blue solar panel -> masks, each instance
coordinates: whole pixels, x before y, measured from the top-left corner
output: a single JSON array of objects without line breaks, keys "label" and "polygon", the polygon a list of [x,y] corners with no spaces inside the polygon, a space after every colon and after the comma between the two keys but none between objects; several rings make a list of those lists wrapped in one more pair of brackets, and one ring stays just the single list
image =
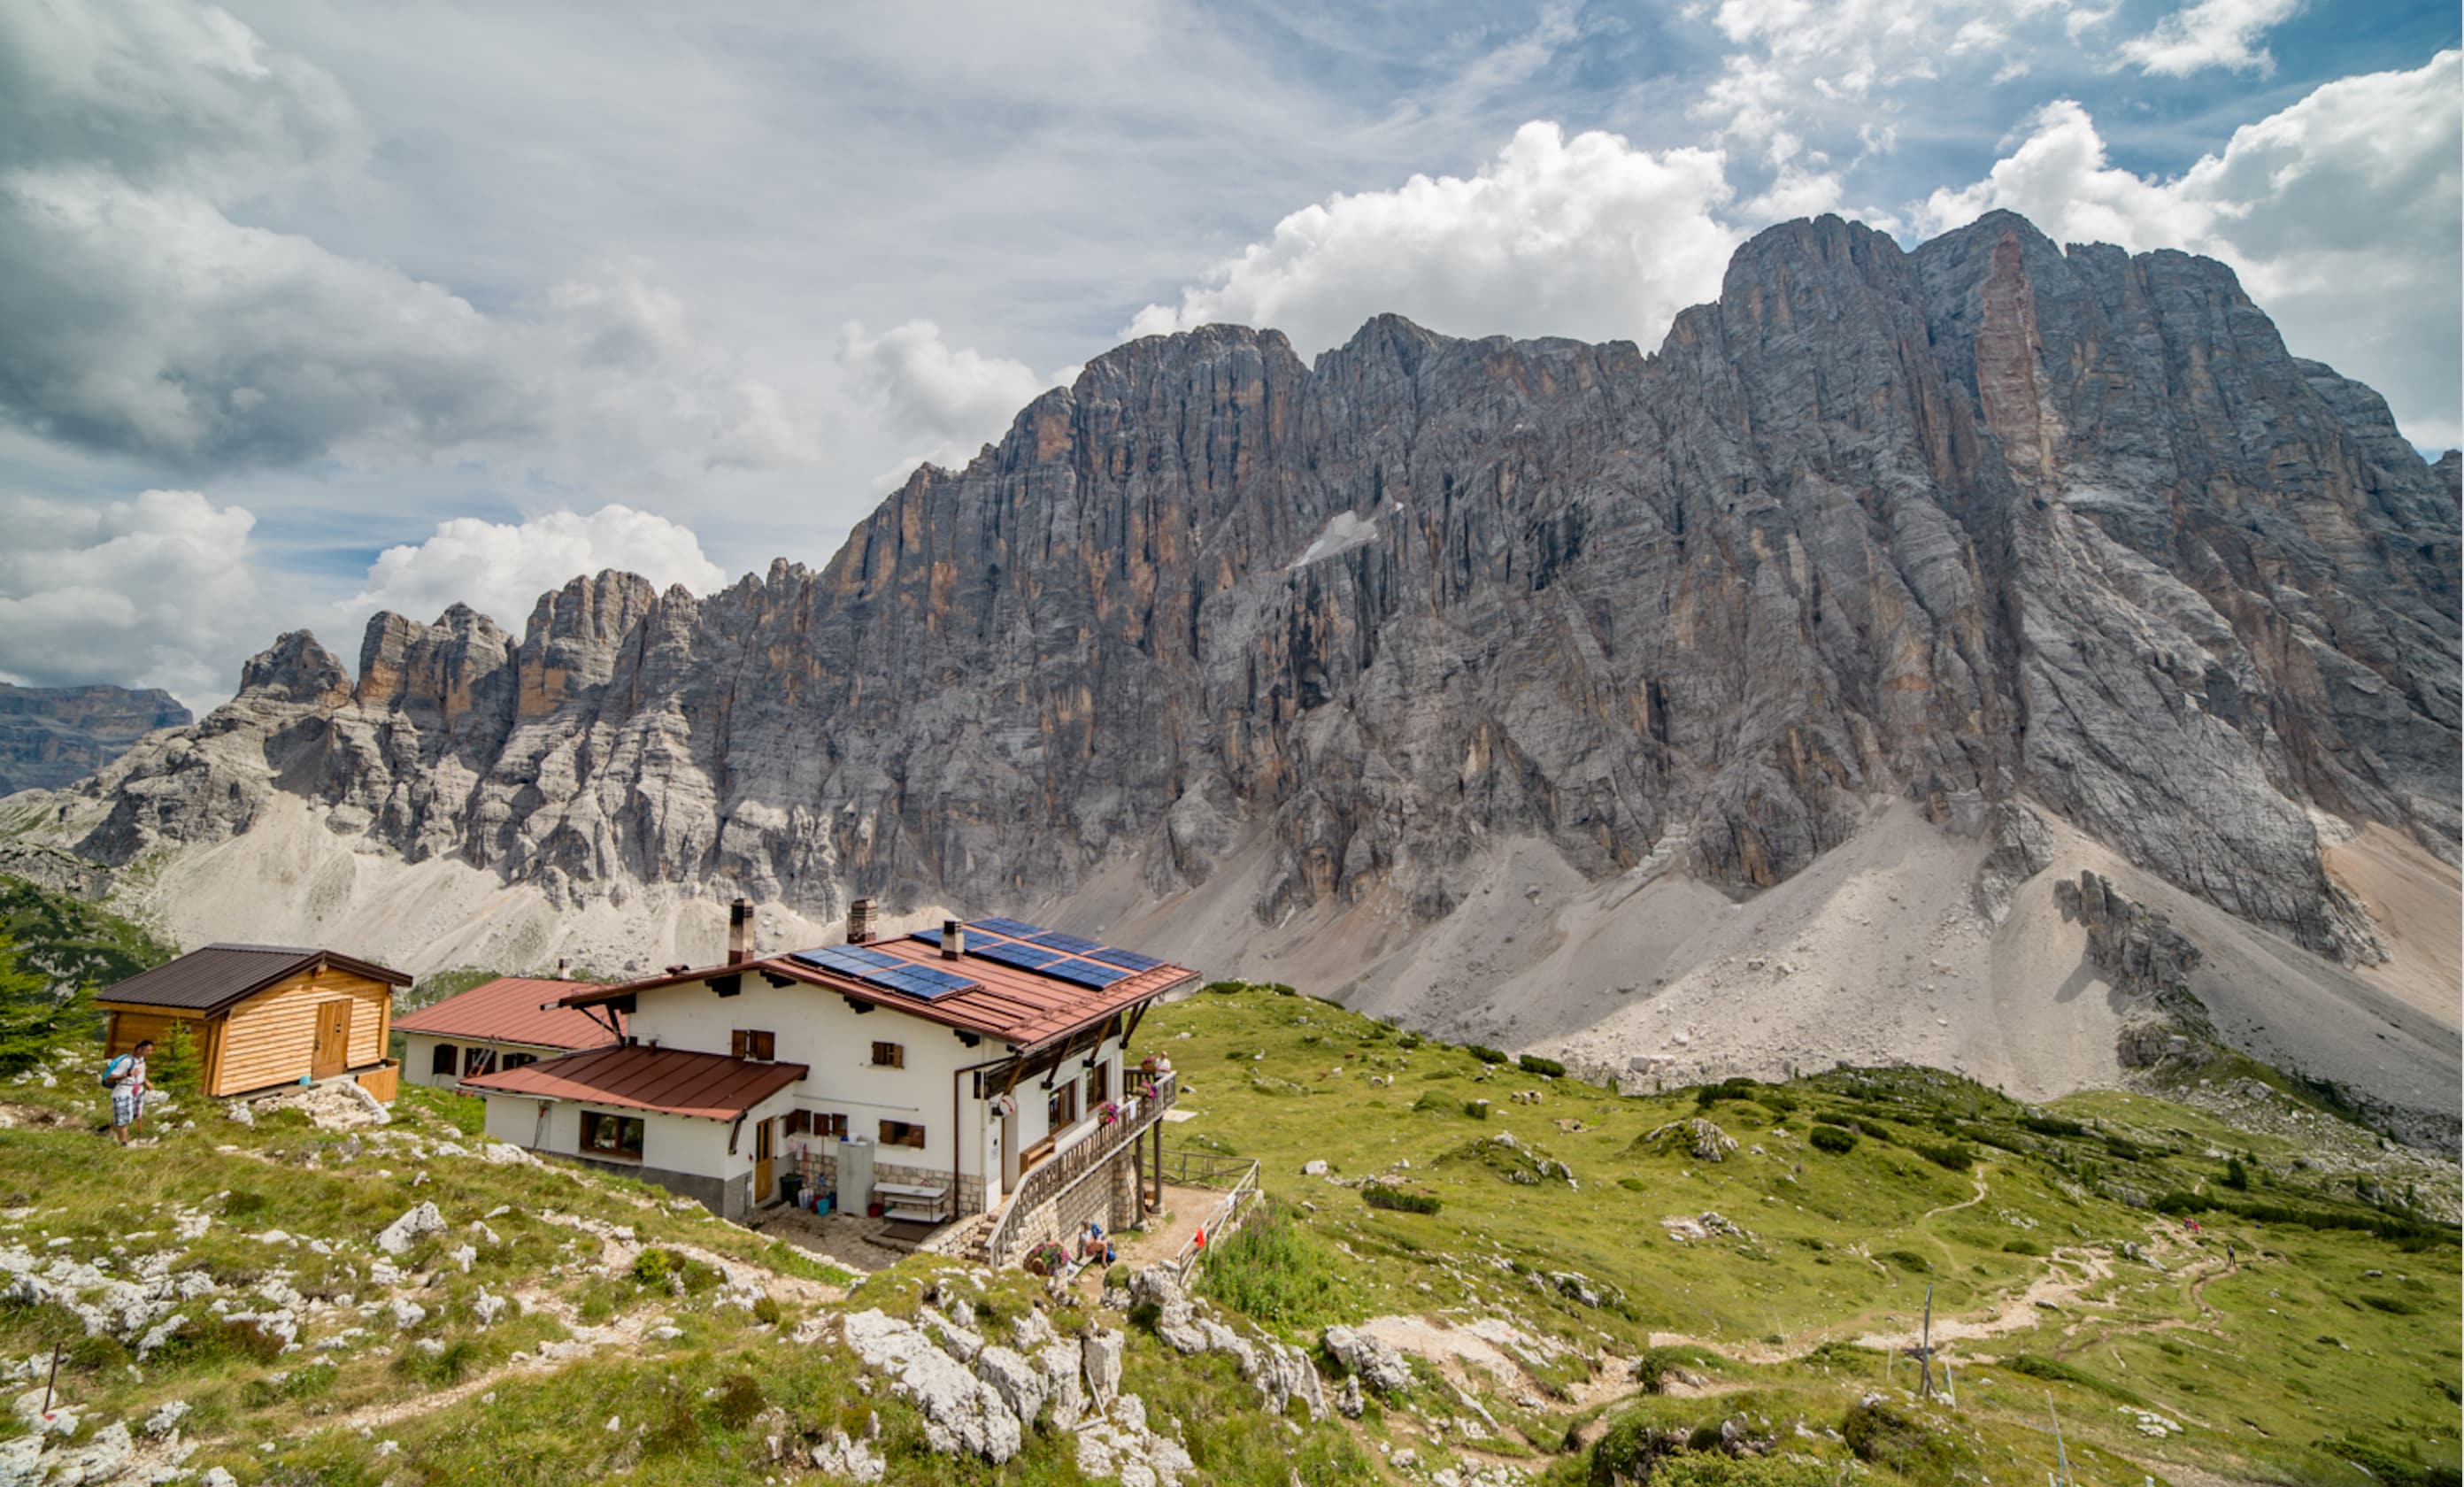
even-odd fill
[{"label": "blue solar panel", "polygon": [[1032,937],[1032,943],[1075,956],[1083,956],[1101,947],[1098,943],[1060,932],[1046,932]]},{"label": "blue solar panel", "polygon": [[1130,972],[1084,959],[1060,959],[1051,964],[1036,968],[1037,974],[1092,988],[1101,989],[1129,977]]},{"label": "blue solar panel", "polygon": [[1059,952],[1022,943],[996,942],[971,947],[969,954],[1019,968],[1033,971],[1066,958]]},{"label": "blue solar panel", "polygon": [[928,1001],[974,988],[979,984],[970,979],[935,968],[910,965],[897,969],[874,971],[863,977],[867,982]]},{"label": "blue solar panel", "polygon": [[1161,960],[1121,948],[1105,946],[1083,952],[1088,958],[1134,972],[1144,972],[1167,964]]},{"label": "blue solar panel", "polygon": [[942,942],[942,933],[938,929],[913,932],[908,938],[938,947]]},{"label": "blue solar panel", "polygon": [[805,964],[860,977],[869,970],[893,967],[903,964],[899,959],[881,951],[856,945],[832,945],[789,952],[788,958]]},{"label": "blue solar panel", "polygon": [[983,929],[1014,939],[1030,939],[1047,932],[1042,927],[1008,918],[991,918],[972,922],[974,927]]}]

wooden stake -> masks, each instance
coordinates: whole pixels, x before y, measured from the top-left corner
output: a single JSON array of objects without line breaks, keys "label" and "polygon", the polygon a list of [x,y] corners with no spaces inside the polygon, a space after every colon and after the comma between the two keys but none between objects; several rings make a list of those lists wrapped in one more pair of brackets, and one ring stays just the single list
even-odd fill
[{"label": "wooden stake", "polygon": [[59,1365],[64,1352],[64,1344],[55,1343],[47,1378],[41,1413],[46,1419],[51,1415],[54,1399],[54,1389]]}]

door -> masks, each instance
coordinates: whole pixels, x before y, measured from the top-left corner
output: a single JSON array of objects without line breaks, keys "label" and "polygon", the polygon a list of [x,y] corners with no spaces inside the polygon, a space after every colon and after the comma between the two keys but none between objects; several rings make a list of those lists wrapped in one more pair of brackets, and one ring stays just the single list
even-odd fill
[{"label": "door", "polygon": [[1002,1190],[1006,1193],[1016,1191],[1019,1181],[1019,1121],[1017,1101],[1013,1099],[1003,1102],[1001,1125],[1000,1165]]},{"label": "door", "polygon": [[343,998],[319,1003],[315,1012],[315,1042],[312,1059],[312,1076],[319,1080],[341,1074],[349,1065],[348,1051],[352,1006],[351,999]]},{"label": "door", "polygon": [[754,1182],[754,1200],[757,1205],[770,1202],[773,1192],[773,1173],[775,1154],[775,1119],[765,1119],[757,1123]]}]

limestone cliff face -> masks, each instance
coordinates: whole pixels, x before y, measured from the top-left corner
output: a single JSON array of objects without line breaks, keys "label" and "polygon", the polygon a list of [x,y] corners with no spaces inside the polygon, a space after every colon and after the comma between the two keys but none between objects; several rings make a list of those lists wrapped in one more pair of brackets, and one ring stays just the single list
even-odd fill
[{"label": "limestone cliff face", "polygon": [[1854,832],[1879,799],[1915,797],[1937,819],[1986,832],[2032,799],[2186,889],[2326,954],[2373,959],[2368,921],[2321,870],[2314,810],[2394,825],[2453,861],[2458,829],[2457,487],[2406,446],[2375,393],[2289,353],[2226,268],[2180,254],[2059,247],[2002,213],[1916,250],[1832,217],[1771,229],[1737,253],[1718,302],[1684,312],[1656,356],[1623,343],[1453,341],[1387,316],[1309,366],[1278,333],[1220,326],[1122,345],[1032,405],[966,470],[919,469],[818,572],[783,562],[705,599],[606,572],[542,598],[519,638],[460,606],[431,624],[377,616],[352,674],[308,636],[287,636],[252,665],[239,699],[187,733],[139,751],[52,809],[81,851],[106,859],[244,830],[264,789],[293,790],[410,859],[450,854],[569,898],[680,881],[831,913],[849,891],[981,906],[1029,903],[1128,860],[1158,894],[1207,879],[1235,849],[1269,844],[1261,917],[1334,899],[1444,914],[1491,843],[1537,836],[1594,877],[1657,858],[1741,889],[1778,882]]},{"label": "limestone cliff face", "polygon": [[0,796],[23,789],[52,788],[67,785],[104,766],[151,730],[187,725],[194,720],[188,710],[161,689],[131,689],[115,686],[23,687],[0,681]]}]

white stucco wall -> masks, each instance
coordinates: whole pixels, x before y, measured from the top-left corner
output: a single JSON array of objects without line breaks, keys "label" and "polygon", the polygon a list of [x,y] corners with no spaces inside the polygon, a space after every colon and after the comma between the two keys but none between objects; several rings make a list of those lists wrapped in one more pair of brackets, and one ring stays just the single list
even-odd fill
[{"label": "white stucco wall", "polygon": [[436,1046],[441,1042],[455,1047],[457,1071],[463,1063],[462,1050],[473,1047],[493,1048],[498,1052],[500,1060],[507,1054],[528,1054],[537,1061],[561,1056],[569,1051],[553,1047],[449,1037],[441,1034],[406,1032],[401,1076],[407,1081],[433,1088],[452,1089],[458,1087],[460,1076],[437,1076],[429,1073]]},{"label": "white stucco wall", "polygon": [[[638,1041],[727,1054],[735,1029],[773,1032],[777,1059],[807,1065],[807,1076],[790,1089],[794,1109],[847,1116],[850,1133],[879,1142],[879,1122],[887,1119],[923,1125],[928,1136],[925,1147],[880,1146],[876,1161],[947,1171],[955,1154],[961,1173],[981,1177],[992,1120],[985,1102],[974,1099],[973,1078],[956,1079],[959,1070],[1005,1056],[1005,1045],[986,1037],[970,1048],[952,1028],[900,1012],[891,992],[868,1013],[856,1013],[837,991],[807,986],[773,987],[757,971],[747,971],[738,995],[720,998],[701,981],[639,993],[627,1029]],[[1020,1149],[1032,1146],[1048,1135],[1046,1099],[1038,1076],[1019,1081]],[[875,1067],[869,1060],[875,1040],[903,1045],[904,1068]],[[1119,1039],[1108,1037],[1099,1054],[1114,1067],[1111,1086],[1116,1101],[1124,1087]],[[1065,1148],[1098,1129],[1082,1098],[1079,1121],[1056,1144]],[[1083,1080],[1082,1060],[1072,1057],[1061,1075]],[[952,1130],[954,1078],[958,1098],[958,1130]]]},{"label": "white stucco wall", "polygon": [[537,1098],[518,1095],[489,1095],[485,1128],[489,1137],[545,1153],[608,1160],[605,1154],[581,1148],[583,1112],[593,1109],[644,1120],[642,1166],[719,1178],[733,1177],[752,1171],[757,1144],[753,1129],[758,1121],[783,1116],[792,1106],[790,1095],[781,1091],[747,1113],[733,1154],[727,1146],[735,1122],[564,1101],[551,1101],[542,1125]]}]

